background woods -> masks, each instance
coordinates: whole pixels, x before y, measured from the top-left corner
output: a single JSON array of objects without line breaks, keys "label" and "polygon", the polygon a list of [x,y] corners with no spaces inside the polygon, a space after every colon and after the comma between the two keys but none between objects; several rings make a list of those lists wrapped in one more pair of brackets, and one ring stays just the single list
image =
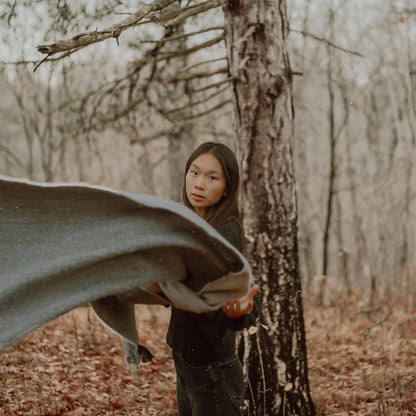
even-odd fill
[{"label": "background woods", "polygon": [[[225,141],[236,150],[243,165],[243,194],[257,205],[244,204],[245,218],[250,240],[249,254],[258,278],[264,280],[263,294],[270,290],[268,314],[257,332],[273,364],[267,379],[277,390],[267,397],[265,384],[252,385],[259,412],[276,406],[273,414],[286,408],[297,411],[297,393],[304,391],[304,415],[314,412],[309,400],[300,283],[310,306],[315,296],[323,316],[311,318],[313,307],[308,309],[307,328],[320,327],[326,308],[336,308],[340,324],[350,324],[374,337],[372,318],[394,324],[406,322],[392,315],[393,295],[400,291],[404,316],[414,316],[416,296],[416,169],[416,9],[410,0],[320,0],[254,1],[246,8],[243,1],[128,1],[74,2],[30,1],[4,1],[0,6],[0,86],[0,174],[46,181],[85,181],[179,200],[185,158],[196,144],[211,139]],[[403,397],[414,389],[415,379],[405,374],[394,386],[403,386]],[[294,357],[290,357],[292,339],[297,339]],[[317,360],[308,358],[314,377]],[[275,35],[268,42],[264,27]],[[320,340],[315,333],[308,335],[317,344]],[[320,388],[312,381],[312,396]],[[402,330],[402,336],[410,337],[411,330]],[[290,378],[301,375],[299,384]],[[358,319],[364,313],[369,322]],[[390,309],[379,308],[383,301]]]},{"label": "background woods", "polygon": [[[211,138],[224,140],[237,147],[231,123],[232,107],[224,38],[224,19],[219,3],[182,2],[188,13],[187,19],[171,19],[180,3],[174,1],[162,14],[162,26],[151,16],[119,36],[94,45],[53,55],[33,73],[33,69],[43,57],[36,50],[36,46],[71,37],[86,31],[107,28],[134,12],[134,3],[107,1],[94,8],[91,4],[58,2],[58,6],[45,0],[29,7],[25,2],[3,2],[1,6],[1,139],[0,143],[1,173],[40,180],[81,180],[168,197],[175,195],[184,156],[195,142]],[[402,275],[414,271],[415,233],[415,178],[416,116],[415,9],[409,1],[340,2],[291,0],[287,3],[289,24],[288,49],[293,75],[294,135],[294,157],[299,207],[299,235],[302,276],[308,287],[319,286],[319,276],[326,274],[328,284],[379,286],[400,283]]]}]

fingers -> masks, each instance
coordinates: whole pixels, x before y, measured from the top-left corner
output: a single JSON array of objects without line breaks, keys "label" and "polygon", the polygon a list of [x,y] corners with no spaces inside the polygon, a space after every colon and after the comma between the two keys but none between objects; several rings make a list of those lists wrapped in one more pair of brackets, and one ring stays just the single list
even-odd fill
[{"label": "fingers", "polygon": [[241,299],[237,299],[235,300],[231,300],[229,304],[225,303],[223,306],[223,310],[229,318],[238,318],[248,313],[252,310],[253,304],[252,300],[247,303],[243,309]]},{"label": "fingers", "polygon": [[229,303],[223,303],[223,309],[224,313],[230,318],[238,318],[250,312],[253,308],[253,299],[259,288],[257,284],[251,288],[249,292],[244,298],[240,299],[241,298],[231,300]]},{"label": "fingers", "polygon": [[241,301],[242,300],[238,299],[236,300],[232,300],[228,303],[223,304],[223,310],[228,317],[231,318],[237,318],[243,315],[244,314],[241,309]]},{"label": "fingers", "polygon": [[254,285],[253,285],[248,294],[247,297],[250,301],[253,299],[259,288],[260,287],[256,284]]},{"label": "fingers", "polygon": [[224,313],[230,318],[233,318],[233,314],[230,308],[230,305],[226,303],[224,303],[223,308]]},{"label": "fingers", "polygon": [[241,315],[246,314],[250,312],[251,312],[251,311],[253,307],[253,301],[251,300],[249,300],[247,304],[243,310],[241,310]]},{"label": "fingers", "polygon": [[234,299],[230,301],[230,303],[228,309],[231,314],[235,316],[241,316],[241,299]]}]

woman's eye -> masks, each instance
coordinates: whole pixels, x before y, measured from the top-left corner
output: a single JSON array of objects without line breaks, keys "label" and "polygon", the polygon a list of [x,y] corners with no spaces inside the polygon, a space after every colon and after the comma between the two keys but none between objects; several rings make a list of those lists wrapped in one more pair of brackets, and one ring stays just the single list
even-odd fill
[{"label": "woman's eye", "polygon": [[211,180],[215,180],[218,179],[214,176],[209,176],[209,179]]}]

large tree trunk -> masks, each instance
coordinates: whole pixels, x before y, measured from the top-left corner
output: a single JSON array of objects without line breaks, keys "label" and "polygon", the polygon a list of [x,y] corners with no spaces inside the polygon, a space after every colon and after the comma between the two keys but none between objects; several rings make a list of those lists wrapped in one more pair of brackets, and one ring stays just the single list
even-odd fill
[{"label": "large tree trunk", "polygon": [[247,413],[251,415],[311,415],[315,413],[309,391],[306,348],[299,269],[297,234],[297,209],[292,156],[293,117],[291,82],[291,71],[286,50],[288,26],[285,0],[228,0],[224,6],[226,26],[226,38],[230,74],[234,79],[235,128],[239,143],[243,166],[243,204],[248,241],[247,256],[259,284],[263,310],[260,319],[262,325],[255,335],[245,337],[240,345],[249,377],[249,388]]}]

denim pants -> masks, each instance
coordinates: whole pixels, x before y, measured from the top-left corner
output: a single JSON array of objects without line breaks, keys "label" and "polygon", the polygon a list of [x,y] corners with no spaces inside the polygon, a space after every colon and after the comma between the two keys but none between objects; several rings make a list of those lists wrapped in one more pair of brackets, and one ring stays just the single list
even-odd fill
[{"label": "denim pants", "polygon": [[190,363],[184,359],[182,353],[173,352],[173,355],[177,378],[177,392],[178,416],[241,416],[241,412],[240,408],[243,402],[244,390],[244,380],[242,364],[236,354],[223,360],[215,361],[207,365],[200,366]]}]

